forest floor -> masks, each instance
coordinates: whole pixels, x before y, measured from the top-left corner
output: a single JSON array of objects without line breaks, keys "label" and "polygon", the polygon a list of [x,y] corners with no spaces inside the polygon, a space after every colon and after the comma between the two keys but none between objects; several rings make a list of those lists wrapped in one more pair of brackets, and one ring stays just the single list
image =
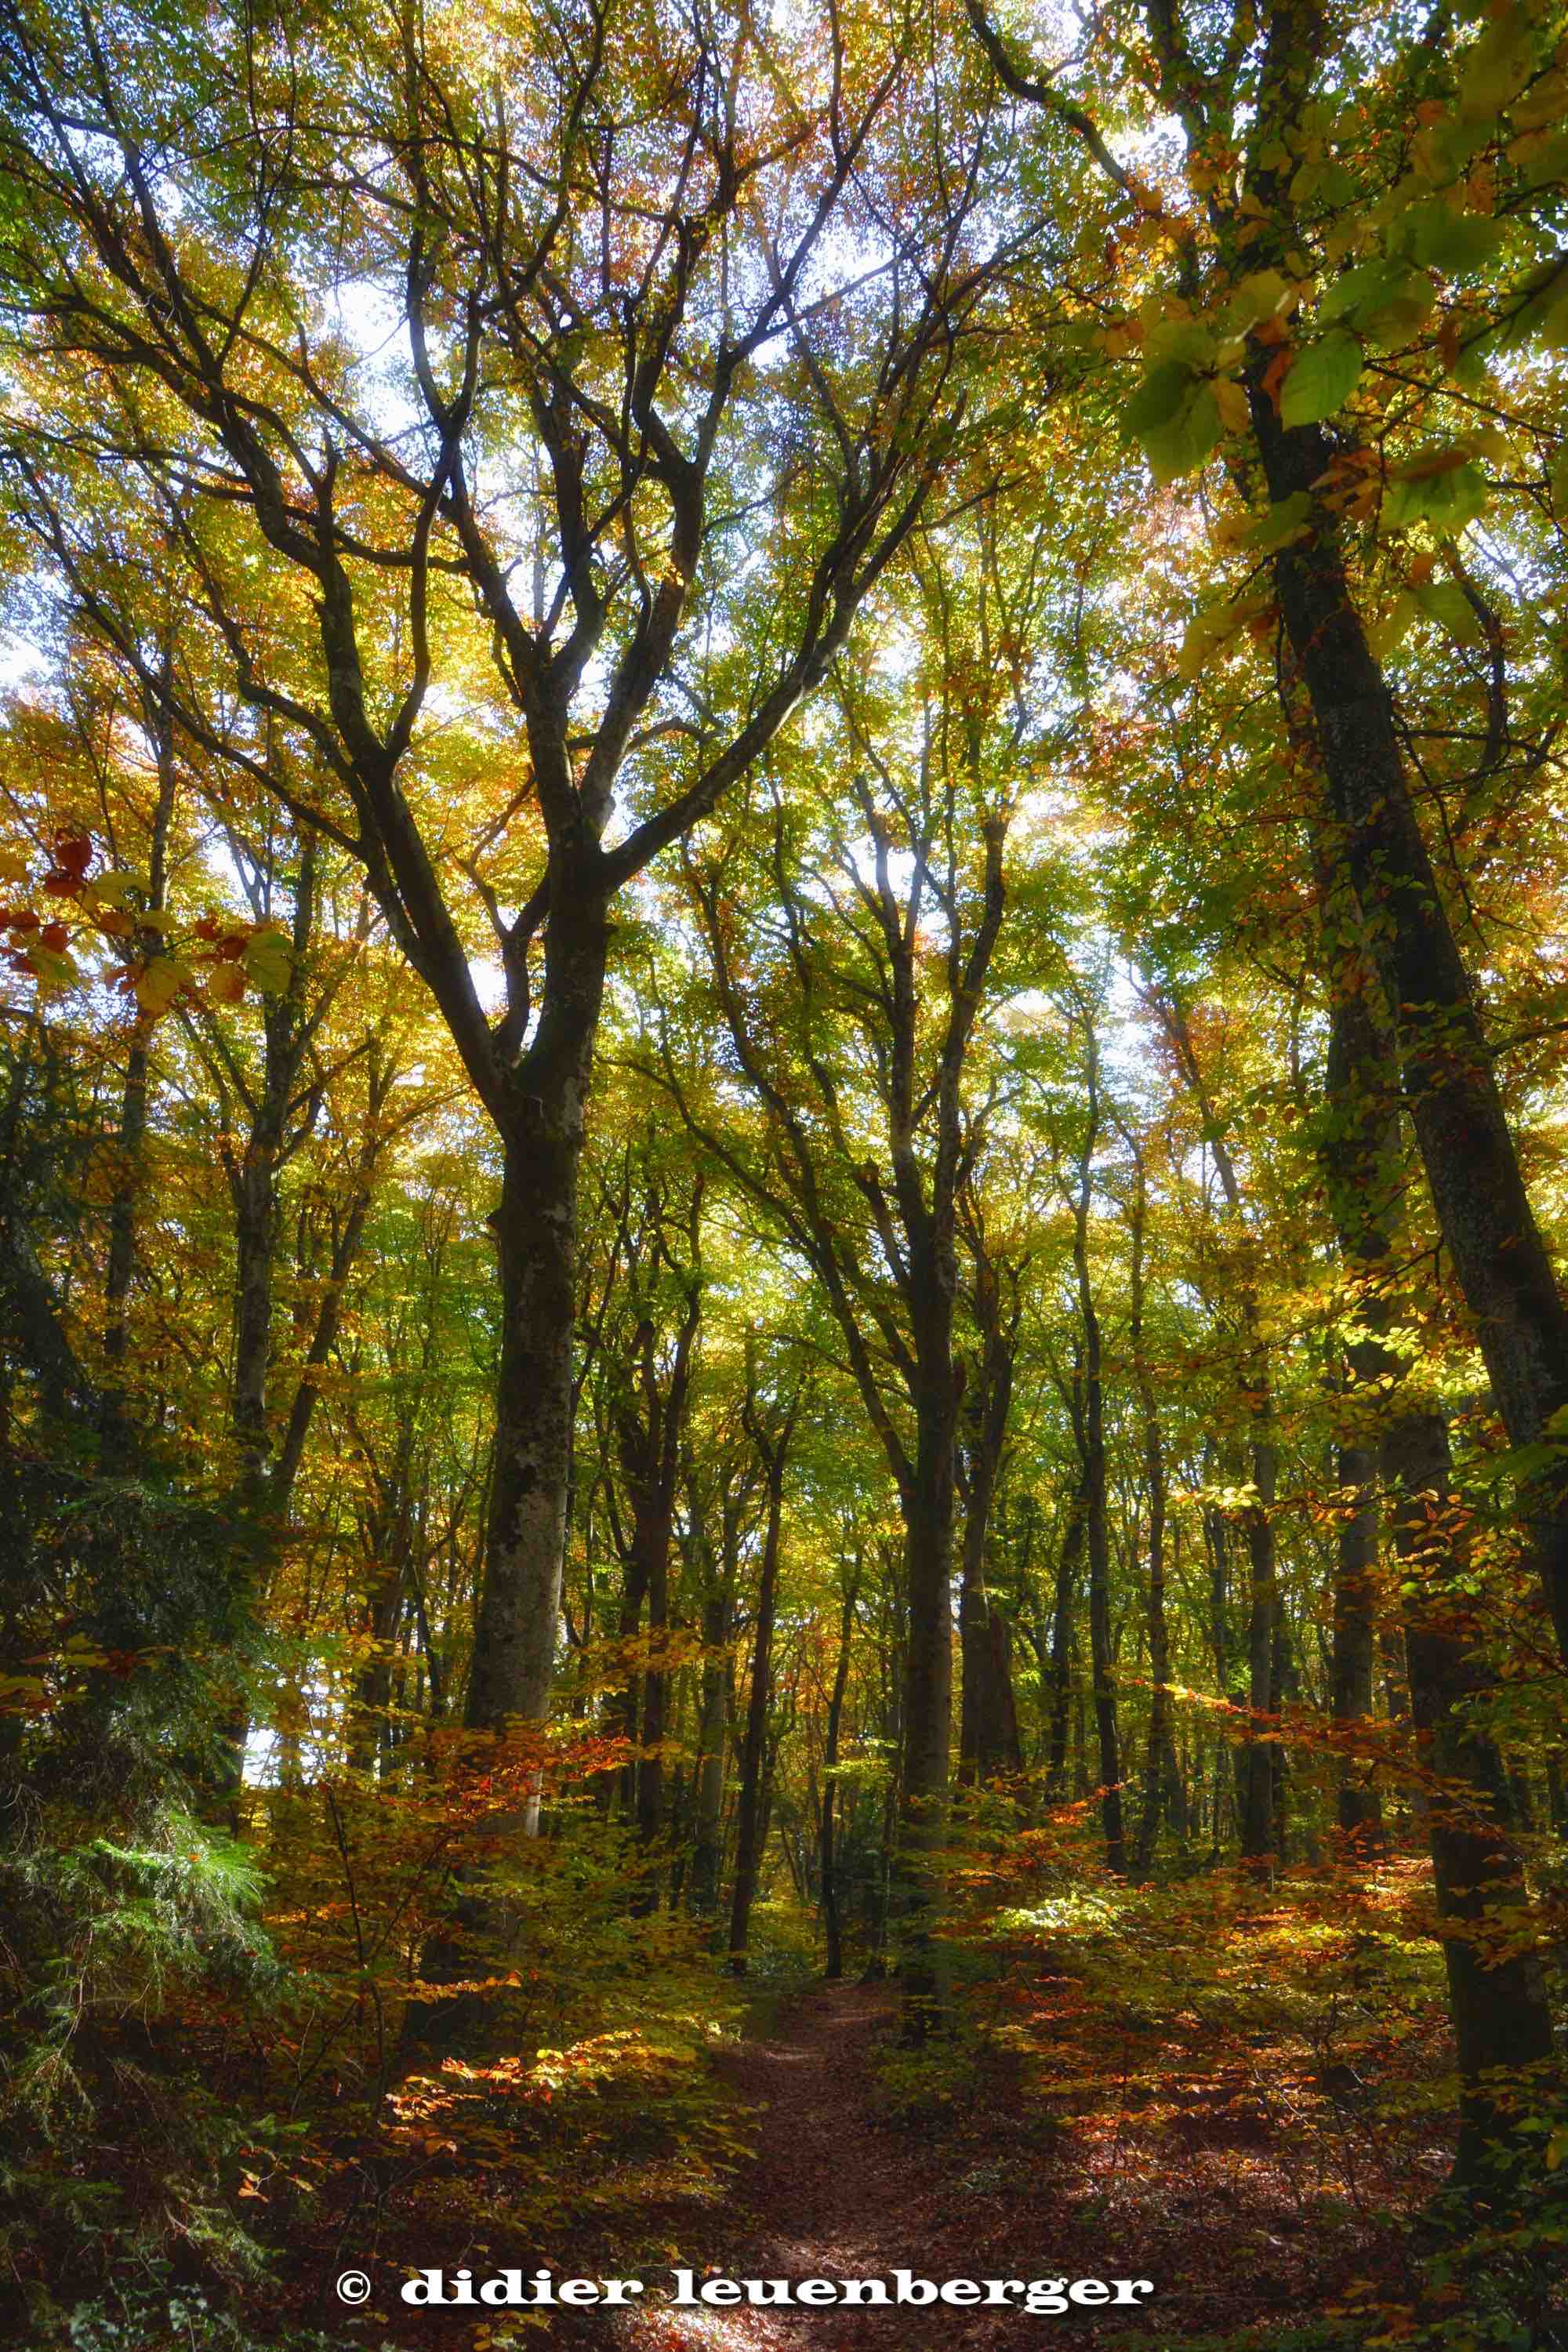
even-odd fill
[{"label": "forest floor", "polygon": [[[896,2026],[896,2000],[884,1986],[842,1984],[817,1988],[787,2007],[773,2039],[745,2039],[720,2063],[732,2090],[760,2115],[760,2151],[736,2182],[734,2219],[742,2233],[723,2251],[723,2274],[742,2279],[875,2278],[903,2266],[932,2279],[972,2275],[973,2242],[952,2214],[931,2210],[947,2184],[905,2133],[879,2117],[871,2102],[873,2047]],[[680,2352],[700,2347],[718,2352],[759,2352],[828,2340],[847,2352],[875,2344],[988,2345],[1005,2340],[995,2328],[1005,2314],[979,2315],[943,2305],[932,2312],[917,2308],[663,2310],[645,2305],[627,2333],[637,2352]]]},{"label": "forest floor", "polygon": [[977,2102],[985,2117],[926,2124],[888,2100],[878,2054],[896,2042],[897,1997],[886,1987],[848,1983],[809,1990],[718,2061],[728,2086],[751,2112],[755,2153],[737,2175],[731,2199],[681,2235],[679,2261],[703,2276],[771,2280],[887,2278],[900,2267],[929,2280],[1148,2278],[1156,2288],[1137,2311],[1076,2308],[1059,2315],[995,2307],[676,2308],[650,2294],[634,2309],[588,2315],[559,2339],[636,2352],[771,2352],[814,2343],[847,2352],[922,2352],[927,2346],[985,2352],[1067,2330],[1076,2341],[1154,2343],[1305,2317],[1359,2270],[1387,2259],[1384,2231],[1341,2213],[1322,2234],[1306,2222],[1271,2150],[1222,2128],[1214,2147],[1162,2150],[1129,2115],[1113,2130],[1062,2128],[1026,2102]]},{"label": "forest floor", "polygon": [[[715,2243],[683,2250],[683,2261],[699,2273],[763,2281],[889,2277],[900,2265],[933,2280],[974,2275],[975,2234],[952,2209],[952,2185],[910,2135],[878,2112],[872,2061],[876,2046],[897,2028],[897,2000],[884,1985],[821,1985],[787,2004],[765,2038],[744,2038],[718,2062],[727,2085],[753,2115],[758,2152],[738,2176],[725,2217],[710,2224]],[[1011,2340],[1021,2325],[1016,2313],[917,2308],[672,2308],[650,2301],[617,2320],[616,2342],[633,2352],[763,2352],[829,2342],[840,2352],[931,2345],[987,2347]]]}]

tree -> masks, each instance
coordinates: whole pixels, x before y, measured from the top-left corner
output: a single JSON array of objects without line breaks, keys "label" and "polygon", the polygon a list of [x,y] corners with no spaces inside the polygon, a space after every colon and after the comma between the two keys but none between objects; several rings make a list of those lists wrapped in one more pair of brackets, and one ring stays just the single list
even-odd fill
[{"label": "tree", "polygon": [[[518,26],[500,80],[446,47],[411,11],[372,27],[226,23],[196,41],[182,17],[140,28],[12,8],[0,41],[5,172],[28,194],[35,231],[8,250],[4,308],[49,373],[86,373],[101,394],[89,417],[11,436],[17,501],[82,614],[162,698],[171,723],[359,862],[391,936],[436,1003],[502,1150],[496,1233],[504,1316],[484,1590],[468,1714],[477,1728],[545,1713],[553,1665],[568,1475],[577,1173],[616,896],[743,776],[845,646],[858,605],[911,530],[949,457],[968,395],[965,353],[991,279],[983,209],[999,152],[984,96],[973,108],[910,28],[851,55],[830,25],[759,57],[748,35],[667,27],[668,51],[645,58],[640,19],[586,8],[566,25],[544,11]],[[180,548],[205,656],[166,679],[145,653],[137,571],[100,541],[75,466],[111,467]],[[433,753],[437,692],[467,707],[486,787],[455,856],[442,846],[446,798]],[[401,416],[390,420],[375,358],[334,324],[345,301],[386,306],[402,345]],[[776,571],[726,595],[734,520],[759,492],[777,502]],[[506,1005],[491,1018],[472,963],[475,917],[489,918]],[[923,168],[938,127],[967,153],[963,172]],[[875,266],[832,271],[860,229],[877,247]],[[745,647],[740,665],[713,651],[715,625]]]}]

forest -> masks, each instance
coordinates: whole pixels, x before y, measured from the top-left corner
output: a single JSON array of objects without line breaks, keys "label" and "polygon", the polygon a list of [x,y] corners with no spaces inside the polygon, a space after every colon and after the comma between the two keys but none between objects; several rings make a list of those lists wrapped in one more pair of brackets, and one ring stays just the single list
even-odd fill
[{"label": "forest", "polygon": [[0,2336],[35,2352],[972,2347],[1059,2337],[1174,2352],[1568,2348],[1568,12],[1523,0],[0,0]]}]

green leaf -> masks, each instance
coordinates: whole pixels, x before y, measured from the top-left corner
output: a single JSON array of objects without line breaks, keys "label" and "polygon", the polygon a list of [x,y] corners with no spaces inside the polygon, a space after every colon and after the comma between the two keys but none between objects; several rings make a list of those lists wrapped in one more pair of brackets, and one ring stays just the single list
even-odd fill
[{"label": "green leaf", "polygon": [[1388,236],[1391,251],[1406,257],[1421,267],[1436,268],[1451,278],[1468,276],[1489,266],[1500,250],[1506,232],[1504,223],[1479,214],[1455,212],[1441,196],[1410,205],[1396,216]]},{"label": "green leaf", "polygon": [[1247,274],[1236,287],[1228,306],[1228,320],[1237,333],[1245,334],[1280,310],[1289,291],[1289,282],[1279,270],[1268,269]]},{"label": "green leaf", "polygon": [[1163,486],[1197,469],[1221,439],[1224,427],[1211,385],[1202,381],[1195,383],[1189,397],[1173,421],[1143,437],[1144,451],[1155,481]]},{"label": "green leaf", "polygon": [[1510,158],[1518,166],[1523,186],[1531,190],[1551,186],[1568,176],[1568,129],[1547,135],[1543,134],[1516,142],[1510,150]]},{"label": "green leaf", "polygon": [[1182,317],[1160,318],[1144,329],[1144,353],[1151,369],[1167,363],[1176,363],[1189,370],[1207,367],[1214,358],[1216,346],[1215,334],[1198,320]]},{"label": "green leaf", "polygon": [[1191,368],[1174,362],[1165,362],[1152,368],[1126,403],[1122,419],[1129,432],[1139,439],[1170,424],[1177,415],[1191,389],[1194,381]]},{"label": "green leaf", "polygon": [[1415,595],[1405,591],[1396,598],[1386,614],[1368,628],[1367,635],[1371,648],[1379,662],[1386,661],[1397,648],[1415,619],[1419,609]]},{"label": "green leaf", "polygon": [[1451,582],[1429,583],[1414,592],[1415,602],[1425,617],[1436,623],[1454,641],[1463,646],[1479,642],[1482,635],[1481,625],[1460,583]]},{"label": "green leaf", "polygon": [[254,933],[244,949],[243,961],[247,975],[253,985],[264,994],[281,994],[288,989],[292,971],[292,949],[288,935],[279,929],[263,928]]},{"label": "green leaf", "polygon": [[1459,86],[1460,112],[1472,122],[1498,115],[1530,78],[1532,68],[1532,37],[1530,21],[1522,9],[1513,8],[1493,22],[1463,62]]},{"label": "green leaf", "polygon": [[1486,145],[1497,128],[1495,121],[1472,120],[1458,113],[1434,126],[1427,140],[1432,168],[1431,176],[1440,182],[1456,180],[1467,168],[1478,152]]},{"label": "green leaf", "polygon": [[1310,528],[1311,499],[1309,492],[1302,490],[1275,503],[1247,530],[1246,544],[1262,553],[1272,553],[1300,539]]},{"label": "green leaf", "polygon": [[92,906],[107,906],[120,910],[126,907],[132,892],[143,887],[136,876],[127,872],[111,871],[100,875],[84,884],[81,895],[84,903]]},{"label": "green leaf", "polygon": [[1484,510],[1489,494],[1485,477],[1474,463],[1465,462],[1439,469],[1434,466],[1414,469],[1394,482],[1384,505],[1384,520],[1390,528],[1404,529],[1423,520],[1448,533],[1458,532]]},{"label": "green leaf", "polygon": [[1177,362],[1164,362],[1152,369],[1131,398],[1122,415],[1125,426],[1140,441],[1156,482],[1164,485],[1196,468],[1222,437],[1222,421],[1211,384]]},{"label": "green leaf", "polygon": [[1432,310],[1436,297],[1428,278],[1395,257],[1382,257],[1354,266],[1329,289],[1319,305],[1319,318],[1324,323],[1342,322],[1390,341],[1421,323]]},{"label": "green leaf", "polygon": [[1356,337],[1345,329],[1337,329],[1302,349],[1283,382],[1280,408],[1282,421],[1287,427],[1319,422],[1341,407],[1361,377],[1364,362],[1361,346]]},{"label": "green leaf", "polygon": [[1480,1483],[1490,1486],[1500,1484],[1506,1478],[1512,1478],[1525,1486],[1557,1466],[1561,1457],[1555,1446],[1548,1442],[1538,1441],[1520,1446],[1510,1448],[1490,1458],[1478,1475]]}]

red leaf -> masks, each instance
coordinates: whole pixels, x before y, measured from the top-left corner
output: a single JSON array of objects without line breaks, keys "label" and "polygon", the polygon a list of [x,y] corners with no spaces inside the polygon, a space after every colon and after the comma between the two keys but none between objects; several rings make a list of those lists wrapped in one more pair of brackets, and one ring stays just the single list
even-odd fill
[{"label": "red leaf", "polygon": [[91,861],[94,849],[90,836],[63,832],[56,835],[53,846],[58,866],[69,873],[73,878],[72,887],[81,879]]}]

